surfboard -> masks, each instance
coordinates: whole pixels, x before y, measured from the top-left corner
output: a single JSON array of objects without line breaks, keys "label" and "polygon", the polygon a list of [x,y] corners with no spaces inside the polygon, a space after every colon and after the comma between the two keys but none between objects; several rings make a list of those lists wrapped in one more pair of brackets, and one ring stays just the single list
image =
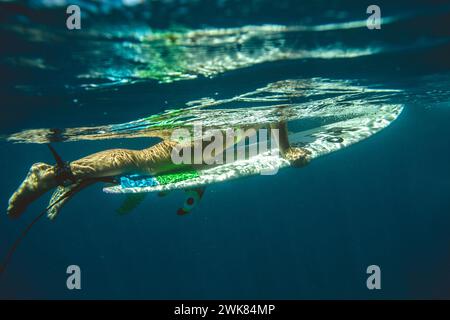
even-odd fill
[{"label": "surfboard", "polygon": [[[290,162],[282,157],[275,147],[265,152],[246,159],[218,165],[199,170],[190,170],[153,176],[129,175],[118,177],[118,184],[104,188],[103,191],[107,193],[140,193],[168,191],[178,189],[190,189],[249,176],[275,173],[280,169],[290,166]],[[365,114],[358,114],[348,119],[330,123],[294,133],[289,133],[290,146],[303,148],[309,152],[311,160],[349,146],[371,136],[391,124],[399,115],[404,107],[400,105],[383,105]]]}]

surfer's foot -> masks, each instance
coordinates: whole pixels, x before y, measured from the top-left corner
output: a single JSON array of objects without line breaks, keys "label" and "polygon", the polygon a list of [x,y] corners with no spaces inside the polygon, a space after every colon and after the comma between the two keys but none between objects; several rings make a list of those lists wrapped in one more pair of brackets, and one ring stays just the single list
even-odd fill
[{"label": "surfer's foot", "polygon": [[46,192],[56,186],[54,167],[44,163],[36,163],[31,167],[29,172],[25,179],[9,200],[9,204],[7,212],[10,217],[17,217],[26,210],[27,206]]},{"label": "surfer's foot", "polygon": [[311,153],[307,150],[302,148],[294,147],[289,147],[284,153],[284,158],[290,162],[292,166],[297,167],[302,167],[309,163]]}]

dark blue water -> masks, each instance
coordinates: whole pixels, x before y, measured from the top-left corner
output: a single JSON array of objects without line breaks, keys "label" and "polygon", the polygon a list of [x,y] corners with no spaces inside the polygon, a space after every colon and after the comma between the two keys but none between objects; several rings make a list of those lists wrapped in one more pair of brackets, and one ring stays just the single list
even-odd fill
[{"label": "dark blue water", "polygon": [[[116,212],[124,197],[104,194],[99,186],[83,191],[68,204],[55,221],[41,220],[33,228],[20,246],[0,281],[0,298],[76,299],[83,298],[209,299],[397,298],[450,298],[450,125],[450,25],[450,4],[445,2],[378,1],[383,17],[395,17],[380,29],[334,27],[329,31],[302,31],[272,36],[276,40],[263,41],[268,35],[263,33],[240,47],[202,45],[207,57],[236,58],[236,49],[252,58],[251,63],[206,75],[192,66],[196,59],[177,69],[196,78],[160,77],[168,70],[151,60],[138,59],[155,48],[158,59],[179,62],[178,47],[146,44],[141,35],[150,27],[156,30],[198,30],[274,24],[286,26],[317,26],[365,20],[368,3],[348,1],[339,2],[256,1],[252,2],[224,1],[162,1],[145,3],[140,7],[125,7],[116,2],[98,7],[79,2],[85,15],[81,31],[65,30],[65,7],[48,7],[37,1],[1,3],[0,94],[1,102],[0,133],[5,135],[31,128],[65,128],[126,122],[161,112],[169,108],[181,108],[186,102],[206,97],[227,98],[254,90],[278,80],[320,78],[355,82],[367,86],[400,90],[389,102],[405,105],[404,111],[392,125],[364,141],[316,160],[303,169],[288,168],[273,176],[259,176],[209,186],[199,206],[186,216],[177,216],[176,211],[184,199],[181,191],[162,198],[152,194],[131,215],[119,216]],[[54,163],[51,155],[42,144],[14,144],[1,140],[0,145],[1,203],[6,210],[9,198],[34,162]],[[117,147],[144,148],[154,141],[145,139],[123,139],[60,143],[54,145],[66,160],[72,160],[100,150]],[[0,255],[4,256],[20,232],[48,203],[48,195],[33,204],[22,218],[15,220],[0,214]],[[66,267],[75,264],[82,269],[82,291],[66,289]],[[381,267],[382,290],[367,290],[366,267],[373,264]],[[263,57],[268,46],[293,53],[303,52],[304,56],[279,57],[258,62],[256,57]]]}]

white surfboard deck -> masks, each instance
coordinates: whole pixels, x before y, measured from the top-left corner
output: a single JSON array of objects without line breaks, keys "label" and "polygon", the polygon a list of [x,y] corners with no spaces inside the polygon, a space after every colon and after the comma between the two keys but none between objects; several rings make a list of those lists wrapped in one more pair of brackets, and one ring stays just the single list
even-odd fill
[{"label": "white surfboard deck", "polygon": [[[288,135],[291,146],[304,148],[311,153],[311,159],[333,152],[369,137],[387,126],[395,120],[401,112],[404,107],[400,105],[385,105],[367,114],[357,116],[348,120],[340,121]],[[198,176],[186,180],[151,186],[125,188],[119,185],[104,188],[103,191],[107,193],[138,193],[168,191],[178,189],[188,189],[248,176],[264,174],[266,175],[276,173],[279,169],[290,166],[289,162],[281,157],[277,149],[273,149],[266,152],[247,159],[219,165],[213,167],[197,170]]]}]

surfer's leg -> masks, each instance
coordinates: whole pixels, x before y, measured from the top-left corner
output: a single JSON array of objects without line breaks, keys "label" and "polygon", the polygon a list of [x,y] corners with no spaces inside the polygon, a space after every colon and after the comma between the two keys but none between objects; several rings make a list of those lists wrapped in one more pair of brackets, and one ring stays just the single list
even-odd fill
[{"label": "surfer's leg", "polygon": [[70,169],[73,175],[76,180],[91,178],[111,177],[135,170],[137,167],[137,155],[139,151],[124,149],[111,149],[96,153],[74,161],[70,163]]},{"label": "surfer's leg", "polygon": [[283,121],[271,125],[271,129],[279,129],[279,145],[280,151],[282,155],[286,160],[290,161],[291,165],[295,167],[302,167],[309,163],[310,157],[310,153],[308,150],[298,147],[291,147],[289,141],[287,123]]},{"label": "surfer's leg", "polygon": [[[116,175],[133,168],[134,150],[127,150],[115,149],[97,153],[72,162],[69,166],[73,180],[76,181],[81,181],[92,178],[92,179]],[[7,210],[8,216],[15,217],[21,214],[29,204],[37,199],[48,191],[53,189],[58,186],[58,167],[43,163],[37,163],[32,165],[25,179],[9,200],[9,205]]]},{"label": "surfer's leg", "polygon": [[[71,162],[69,166],[72,176],[75,181],[82,181],[88,179],[94,179],[106,177],[110,177],[130,173],[142,173],[151,174],[171,169],[171,160],[170,156],[173,143],[164,141],[154,146],[143,150],[113,149],[104,151],[93,154],[75,161]],[[11,196],[7,211],[10,216],[17,216],[21,214],[29,204],[50,190],[58,186],[57,167],[42,163],[36,163],[31,168],[27,176],[15,193]]]},{"label": "surfer's leg", "polygon": [[70,163],[70,167],[75,179],[95,178],[115,176],[130,173],[138,173],[153,174],[171,170],[171,151],[175,143],[167,141],[163,141],[151,147],[142,150],[114,149],[99,152]]}]

